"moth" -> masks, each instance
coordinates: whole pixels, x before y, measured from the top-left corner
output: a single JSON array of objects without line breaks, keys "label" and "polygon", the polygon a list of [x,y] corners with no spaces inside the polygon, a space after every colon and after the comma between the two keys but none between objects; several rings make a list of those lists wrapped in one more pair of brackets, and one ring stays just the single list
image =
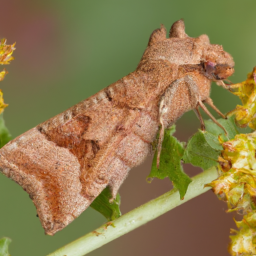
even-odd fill
[{"label": "moth", "polygon": [[230,76],[234,71],[234,61],[230,54],[224,51],[221,45],[211,44],[207,35],[202,35],[196,38],[189,37],[185,32],[185,26],[183,20],[179,20],[172,25],[167,39],[166,30],[163,25],[158,29],[154,30],[149,39],[148,45],[136,70],[87,99],[60,114],[40,124],[11,141],[0,150],[0,168],[1,172],[19,184],[28,192],[36,207],[38,215],[46,234],[52,235],[66,226],[81,214],[101,192],[106,186],[110,187],[113,199],[116,197],[119,188],[127,176],[130,169],[141,164],[149,153],[153,142],[160,126],[160,133],[157,152],[161,152],[161,143],[163,139],[164,129],[172,125],[185,112],[194,109],[201,122],[201,129],[205,128],[199,110],[199,106],[216,122],[203,103],[208,104],[222,116],[221,112],[215,107],[210,97],[211,81],[215,81],[225,86],[223,80]]}]

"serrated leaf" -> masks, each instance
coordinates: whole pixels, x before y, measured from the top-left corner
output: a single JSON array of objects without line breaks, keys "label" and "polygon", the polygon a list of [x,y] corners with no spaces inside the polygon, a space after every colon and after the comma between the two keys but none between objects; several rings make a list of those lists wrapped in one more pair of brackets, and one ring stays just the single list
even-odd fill
[{"label": "serrated leaf", "polygon": [[9,251],[9,244],[11,243],[11,239],[6,237],[4,237],[0,239],[0,256],[10,256]]},{"label": "serrated leaf", "polygon": [[198,166],[205,170],[209,168],[218,164],[217,160],[220,153],[223,148],[219,141],[218,137],[220,136],[221,140],[226,141],[232,139],[239,133],[235,124],[234,118],[233,117],[226,119],[218,119],[218,121],[226,130],[228,134],[226,135],[223,129],[218,126],[210,120],[205,120],[206,131],[199,130],[189,141],[184,153],[183,160],[186,163],[190,163],[195,166]]},{"label": "serrated leaf", "polygon": [[92,203],[90,206],[94,209],[99,212],[106,218],[110,221],[111,220],[113,220],[121,216],[121,212],[119,207],[121,202],[121,199],[119,194],[117,194],[116,200],[115,198],[111,204],[109,201],[112,197],[111,192],[109,187],[106,187],[101,193]]},{"label": "serrated leaf", "polygon": [[187,145],[183,158],[184,163],[190,163],[195,166],[201,167],[204,171],[205,170],[215,165],[217,165],[217,160],[220,153],[220,151],[216,150],[209,146],[202,131],[199,131],[190,139]]},{"label": "serrated leaf", "polygon": [[5,123],[3,118],[3,114],[1,114],[0,117],[0,148],[2,147],[11,140],[11,136],[7,128],[6,129]]},{"label": "serrated leaf", "polygon": [[164,139],[162,145],[162,149],[160,159],[160,165],[158,170],[157,167],[157,152],[155,153],[150,174],[149,174],[148,178],[152,178],[157,177],[155,178],[163,179],[167,177],[172,181],[174,185],[179,191],[181,200],[185,196],[189,183],[192,181],[189,176],[185,174],[182,167],[181,162],[184,152],[184,148],[183,143],[180,142],[174,137],[171,135],[176,131],[174,126],[169,129],[165,129]]},{"label": "serrated leaf", "polygon": [[[237,135],[239,133],[237,127],[235,123],[235,118],[236,117],[232,116],[227,119],[218,119],[218,122],[226,129],[227,133],[227,135],[226,135],[224,130],[220,127],[215,124],[212,120],[205,120],[206,133],[210,133],[216,137],[217,139],[220,134],[222,139],[222,140],[227,141],[234,138],[236,134]],[[218,144],[220,144],[219,141]]]}]

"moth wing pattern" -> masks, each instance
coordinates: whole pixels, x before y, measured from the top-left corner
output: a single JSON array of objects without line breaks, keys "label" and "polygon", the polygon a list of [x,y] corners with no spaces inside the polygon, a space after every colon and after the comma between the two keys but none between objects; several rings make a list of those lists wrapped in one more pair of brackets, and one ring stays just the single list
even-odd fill
[{"label": "moth wing pattern", "polygon": [[[141,111],[130,109],[124,106],[117,108],[113,108],[113,103],[108,91],[114,91],[111,86],[84,101],[28,131],[10,142],[1,150],[0,159],[0,165],[3,173],[23,187],[29,194],[35,205],[43,227],[48,235],[52,235],[66,226],[81,214],[101,192],[109,184],[114,199],[120,186],[133,166],[149,153],[150,148],[149,144],[153,138],[157,128],[157,123],[152,121],[148,116],[142,115]],[[151,122],[155,128],[149,137],[139,130],[144,124],[137,126],[137,135],[131,132],[134,122],[140,119],[144,122]],[[143,135],[149,142],[141,141]],[[133,154],[137,154],[137,159],[134,159]],[[134,150],[134,144],[139,145]],[[122,87],[122,81],[118,84]]]},{"label": "moth wing pattern", "polygon": [[110,186],[114,199],[120,186],[126,177],[130,169],[142,163],[151,150],[151,144],[155,139],[159,126],[167,127],[173,124],[184,113],[192,109],[198,108],[198,103],[209,100],[211,81],[224,79],[232,74],[234,62],[232,56],[223,51],[222,45],[211,45],[208,36],[204,35],[194,38],[188,36],[185,32],[185,23],[181,20],[174,23],[167,38],[164,26],[154,31],[151,35],[146,49],[136,70],[87,99],[19,136],[0,149],[0,170],[8,177],[14,180],[28,192],[36,207],[41,223],[47,234],[52,235],[66,226],[81,214],[101,192],[106,186]]}]

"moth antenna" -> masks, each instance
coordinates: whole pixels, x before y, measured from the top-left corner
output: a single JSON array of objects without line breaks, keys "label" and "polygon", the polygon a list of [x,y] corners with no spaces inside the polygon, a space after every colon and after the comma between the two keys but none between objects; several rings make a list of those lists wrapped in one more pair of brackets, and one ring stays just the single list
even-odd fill
[{"label": "moth antenna", "polygon": [[185,27],[184,20],[182,19],[177,21],[172,25],[172,26],[169,33],[169,37],[172,38],[174,37],[179,38],[185,38],[189,36],[185,33]]},{"label": "moth antenna", "polygon": [[161,26],[161,27],[153,31],[149,39],[148,46],[154,45],[156,43],[160,41],[162,41],[166,39],[166,29],[162,23]]},{"label": "moth antenna", "polygon": [[227,131],[226,130],[214,117],[205,106],[200,99],[198,102],[199,105],[207,115],[211,118],[214,123],[224,130],[225,134],[228,135]]}]

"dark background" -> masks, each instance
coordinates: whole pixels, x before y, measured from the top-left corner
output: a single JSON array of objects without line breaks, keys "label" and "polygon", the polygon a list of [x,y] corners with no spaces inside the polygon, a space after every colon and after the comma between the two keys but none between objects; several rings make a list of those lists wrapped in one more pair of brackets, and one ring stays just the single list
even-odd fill
[{"label": "dark background", "polygon": [[[6,69],[10,72],[0,86],[4,93],[5,102],[10,104],[4,113],[7,126],[15,137],[93,94],[131,72],[135,69],[144,51],[151,32],[163,24],[169,29],[176,20],[184,17],[187,35],[195,37],[205,33],[209,35],[212,43],[222,44],[225,50],[233,54],[236,64],[236,73],[230,78],[234,82],[245,80],[247,73],[251,71],[256,62],[255,41],[256,1],[218,0],[213,1],[169,0],[132,0],[128,1],[100,0],[96,1],[86,0],[58,0],[54,1],[16,0],[0,0],[0,38],[6,37],[9,43],[17,42],[17,49],[14,54],[15,59]],[[173,255],[177,256],[188,255],[228,255],[229,229],[234,226],[231,214],[225,214],[226,205],[209,192],[185,204],[144,226],[89,254],[94,256],[103,255],[162,255]],[[0,179],[0,237],[7,236],[12,238],[11,255],[42,256],[91,231],[105,222],[104,218],[92,209],[88,209],[74,222],[53,237],[46,236],[36,215],[36,210],[28,196],[18,185],[1,174]],[[150,170],[151,158],[142,165],[132,170],[120,191],[122,199],[121,211],[125,213],[172,188],[169,180],[158,181],[154,180],[151,185],[145,181]],[[223,89],[213,84],[211,96],[223,113],[233,109],[240,100]],[[182,141],[188,138],[200,127],[199,122],[192,111],[179,120],[176,134]],[[186,165],[186,172],[193,176],[201,170]]]}]

